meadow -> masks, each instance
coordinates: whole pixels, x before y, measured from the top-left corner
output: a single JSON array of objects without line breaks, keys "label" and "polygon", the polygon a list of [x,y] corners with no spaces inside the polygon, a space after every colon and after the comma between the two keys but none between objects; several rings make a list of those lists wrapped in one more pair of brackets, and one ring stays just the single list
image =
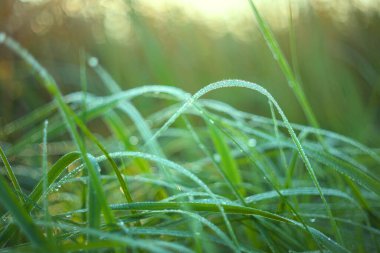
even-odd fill
[{"label": "meadow", "polygon": [[[364,36],[347,42],[355,44],[347,55],[338,50],[339,57],[351,57],[349,67],[330,57],[331,51],[321,48],[321,40],[333,39],[335,33],[326,39],[323,24],[317,22],[312,10],[295,20],[289,15],[289,26],[283,34],[275,32],[253,0],[247,3],[252,23],[262,40],[255,39],[252,47],[229,35],[214,40],[216,49],[206,51],[213,39],[202,42],[209,32],[196,23],[170,23],[178,14],[165,18],[171,25],[167,32],[155,34],[157,24],[152,16],[143,16],[143,11],[129,1],[130,13],[139,41],[127,46],[108,42],[99,44],[85,31],[78,36],[95,41],[87,46],[85,40],[77,47],[61,47],[42,37],[28,42],[4,30],[0,34],[0,58],[1,104],[0,155],[2,160],[0,178],[0,252],[308,252],[380,252],[380,157],[378,129],[379,93],[379,77],[377,73],[376,34],[369,38]],[[309,26],[318,29],[311,32],[302,25],[303,16],[312,17]],[[367,20],[378,20],[379,15],[366,16]],[[354,36],[358,30],[354,27],[347,36]],[[355,16],[360,21],[363,14],[358,10]]]}]

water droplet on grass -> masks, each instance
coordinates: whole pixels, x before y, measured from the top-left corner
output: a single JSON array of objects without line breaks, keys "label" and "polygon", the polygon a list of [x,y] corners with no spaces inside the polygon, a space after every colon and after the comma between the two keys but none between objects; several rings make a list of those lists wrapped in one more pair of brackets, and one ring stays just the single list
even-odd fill
[{"label": "water droplet on grass", "polygon": [[132,145],[137,145],[139,141],[139,139],[135,136],[130,136],[129,140]]},{"label": "water droplet on grass", "polygon": [[89,66],[92,67],[96,67],[97,66],[99,61],[98,60],[96,57],[91,57],[88,61]]},{"label": "water droplet on grass", "polygon": [[256,139],[252,138],[248,140],[248,146],[251,147],[255,147],[257,143]]},{"label": "water droplet on grass", "polygon": [[0,33],[0,44],[4,42],[6,38],[6,37],[5,33],[1,32]]}]

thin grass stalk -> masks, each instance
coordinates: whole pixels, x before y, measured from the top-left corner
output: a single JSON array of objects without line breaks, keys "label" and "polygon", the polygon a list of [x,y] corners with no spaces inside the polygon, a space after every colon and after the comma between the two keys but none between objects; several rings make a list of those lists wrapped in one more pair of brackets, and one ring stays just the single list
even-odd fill
[{"label": "thin grass stalk", "polygon": [[[270,101],[268,101],[271,113],[271,116],[273,120],[274,132],[276,139],[280,139],[280,138],[277,121],[275,112],[273,106],[272,102]],[[288,168],[288,163],[286,159],[284,151],[282,147],[280,147],[279,150],[280,154],[280,158],[284,168],[286,171]]]},{"label": "thin grass stalk", "polygon": [[[44,120],[43,132],[42,153],[42,163],[43,179],[42,177],[43,183],[43,192],[47,192],[48,190],[48,160],[47,156],[48,152],[47,147],[47,138],[48,120]],[[49,209],[48,194],[43,200],[44,219],[46,223],[51,222],[51,218],[49,213]],[[45,227],[46,234],[48,242],[50,242],[50,243],[54,241],[52,231],[50,227]]]},{"label": "thin grass stalk", "polygon": [[7,172],[7,174],[12,184],[14,192],[18,195],[17,196],[23,204],[25,201],[23,196],[23,192],[17,179],[6,156],[1,146],[0,147],[0,155]]},{"label": "thin grass stalk", "polygon": [[297,99],[301,106],[310,124],[315,128],[319,128],[319,124],[302,88],[296,77],[290,67],[278,43],[269,27],[268,23],[263,19],[252,0],[248,0],[251,8],[258,23],[260,31],[265,39],[267,44],[271,51],[274,58],[278,63],[287,80],[290,87],[295,94]]}]

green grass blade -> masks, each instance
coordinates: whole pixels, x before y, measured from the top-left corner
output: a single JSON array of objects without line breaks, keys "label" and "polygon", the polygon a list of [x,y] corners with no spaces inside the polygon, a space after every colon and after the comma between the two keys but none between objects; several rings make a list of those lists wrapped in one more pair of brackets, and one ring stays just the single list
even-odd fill
[{"label": "green grass blade", "polygon": [[[103,239],[101,240],[110,242],[106,248],[112,249],[116,246],[123,245],[128,250],[139,249],[144,250],[148,252],[153,252],[164,253],[168,252],[168,248],[173,247],[177,249],[177,252],[191,252],[185,247],[175,243],[172,243],[172,245],[168,245],[171,243],[166,243],[161,240],[145,239],[132,238],[132,237],[115,233],[109,233],[105,231],[101,230],[97,230],[85,227],[77,226],[71,224],[55,223],[51,223],[47,224],[43,222],[38,222],[38,224],[47,225],[68,231],[72,233],[72,231],[77,231],[83,234],[89,234],[94,237]],[[70,245],[67,250],[80,250],[77,245]],[[65,245],[63,245],[63,249],[65,249]],[[83,249],[87,249],[86,247]]]},{"label": "green grass blade", "polygon": [[[42,166],[43,176],[42,180],[43,184],[43,191],[47,193],[48,187],[48,168],[47,147],[47,136],[48,122],[47,119],[44,123],[43,133],[42,154]],[[45,196],[43,203],[44,218],[46,222],[50,222],[51,218],[49,214],[49,209],[48,196]],[[48,242],[52,243],[54,240],[52,232],[52,230],[48,227],[45,228]]]},{"label": "green grass blade", "polygon": [[15,222],[23,232],[28,239],[38,248],[43,248],[46,246],[45,239],[41,232],[35,224],[32,218],[26,210],[20,203],[20,202],[9,186],[6,182],[2,175],[0,175],[0,201],[1,205],[5,207],[5,208],[12,216]]},{"label": "green grass blade", "polygon": [[[95,159],[91,156],[90,161],[92,162],[96,178],[94,178],[91,176],[88,177],[88,196],[87,198],[88,204],[87,210],[88,208],[87,218],[88,228],[96,229],[100,229],[101,219],[101,207],[105,208],[109,207],[105,201],[105,195],[99,196],[96,194],[98,193],[96,189],[100,184],[100,169],[99,165]],[[90,242],[96,240],[89,233],[86,238]],[[104,206],[107,205],[107,207]],[[100,201],[100,206],[99,204]]]},{"label": "green grass blade", "polygon": [[[61,157],[50,169],[47,174],[47,184],[49,188],[58,178],[67,167],[74,162],[78,160],[81,156],[82,155],[78,152],[71,152]],[[47,192],[44,191],[44,184],[43,180],[40,180],[35,187],[29,196],[28,199],[31,203],[30,202],[27,206],[27,211],[31,211],[36,204],[40,199],[43,194]]]},{"label": "green grass blade", "polygon": [[267,44],[271,51],[274,58],[278,63],[287,80],[289,85],[294,92],[298,101],[300,104],[310,124],[314,127],[319,128],[319,124],[314,114],[303,90],[301,86],[296,78],[278,44],[278,43],[269,27],[268,23],[263,19],[252,0],[248,0],[249,3],[258,23],[259,28],[263,35]]},{"label": "green grass blade", "polygon": [[[131,118],[146,143],[150,140],[153,134],[149,126],[146,121],[140,113],[132,103],[128,101],[124,101],[119,104],[119,108]],[[102,80],[107,87],[107,88],[112,94],[116,94],[122,92],[121,88],[119,86],[116,82],[110,75],[110,74],[101,67],[96,59],[92,57],[89,61],[90,65],[96,72]],[[149,143],[148,147],[152,153],[163,157],[165,156],[161,149],[156,140],[154,140]],[[166,170],[163,167],[162,170]]]},{"label": "green grass blade", "polygon": [[[177,209],[175,210],[167,210],[168,213],[177,213],[186,215],[199,222],[206,226],[218,236],[228,247],[235,252],[240,252],[240,251],[237,247],[236,242],[228,238],[228,237],[224,232],[211,222],[206,219],[203,217],[193,212],[192,206],[190,206],[192,211],[190,212]],[[160,212],[160,210],[156,210],[152,212]],[[187,204],[183,205],[189,207]]]},{"label": "green grass blade", "polygon": [[[299,188],[294,188],[281,190],[281,193],[285,196],[298,196],[317,195],[318,197],[319,193],[316,188],[306,187],[297,187]],[[344,192],[334,189],[326,188],[322,188],[324,195],[332,197],[338,197],[346,201],[350,202],[357,207],[359,207],[358,203],[350,196]],[[246,202],[249,203],[255,203],[261,201],[279,197],[276,191],[271,191],[267,192],[264,192],[253,195],[246,198]]]},{"label": "green grass blade", "polygon": [[24,201],[23,192],[15,175],[13,172],[13,171],[3,150],[1,146],[0,147],[0,155],[7,172],[9,178],[11,182],[15,192],[22,203],[26,202]]},{"label": "green grass blade", "polygon": [[210,133],[211,138],[216,149],[220,157],[220,164],[221,168],[226,175],[226,176],[239,191],[241,196],[245,196],[245,191],[241,186],[242,180],[238,166],[225,139],[223,134],[220,131],[215,125],[214,121],[207,121],[207,125]]},{"label": "green grass blade", "polygon": [[380,196],[380,181],[375,177],[366,173],[348,162],[340,159],[330,154],[323,152],[318,151],[314,149],[309,149],[309,147],[306,151],[309,157],[313,158],[315,160],[336,170],[340,173],[348,176],[352,180],[356,182],[364,187]]},{"label": "green grass blade", "polygon": [[199,147],[210,159],[214,165],[218,170],[225,180],[227,184],[236,197],[238,199],[239,199],[242,204],[244,204],[244,199],[239,192],[237,188],[227,176],[225,172],[219,165],[214,156],[207,148],[202,142],[200,138],[194,129],[190,122],[185,115],[182,115],[183,120],[184,119],[186,127],[190,132],[195,141]]},{"label": "green grass blade", "polygon": [[[273,106],[272,102],[268,101],[271,113],[272,119],[273,119],[274,133],[276,138],[279,139],[280,137],[278,129],[278,126],[275,112]],[[280,157],[282,164],[285,170],[289,166],[287,165],[288,163],[286,159],[285,154],[282,148],[280,146]]]},{"label": "green grass blade", "polygon": [[[125,126],[120,118],[115,112],[111,111],[105,115],[105,121],[108,126],[114,134],[117,139],[121,141],[126,151],[130,150],[131,151],[136,151],[136,148],[131,144],[127,135],[129,131],[126,131]],[[151,174],[153,172],[152,171],[148,163],[141,159],[135,159],[134,161],[143,173],[147,173]]]},{"label": "green grass blade", "polygon": [[5,136],[10,135],[16,132],[34,125],[38,122],[46,118],[56,110],[56,104],[54,103],[47,103],[49,104],[44,105],[30,113],[4,126],[4,127],[3,131]]}]

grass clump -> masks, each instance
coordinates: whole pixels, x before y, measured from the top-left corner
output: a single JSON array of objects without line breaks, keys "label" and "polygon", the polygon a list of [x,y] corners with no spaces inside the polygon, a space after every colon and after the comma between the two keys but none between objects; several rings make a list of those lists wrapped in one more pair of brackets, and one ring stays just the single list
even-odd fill
[{"label": "grass clump", "polygon": [[[104,83],[109,93],[103,96],[87,93],[86,68],[84,62],[81,69],[83,91],[63,96],[52,77],[30,54],[11,38],[0,33],[0,42],[22,58],[36,73],[55,101],[2,128],[5,137],[12,135],[16,140],[12,146],[1,145],[0,153],[5,168],[0,176],[0,234],[1,252],[34,252],[38,250],[62,252],[90,251],[95,252],[141,252],[229,252],[294,251],[371,252],[379,250],[380,224],[379,216],[380,176],[378,169],[380,158],[378,152],[344,136],[314,127],[291,124],[278,103],[266,89],[254,83],[238,80],[226,80],[210,84],[192,95],[173,87],[156,85],[139,87],[123,91],[93,57],[89,61],[90,71],[94,71]],[[259,93],[267,98],[273,117],[267,118],[240,111],[222,102],[203,97],[216,89],[243,88]],[[290,69],[280,60],[282,56],[268,30],[264,30],[291,83],[296,81]],[[304,95],[297,87],[296,93],[312,125],[317,125],[310,108],[303,103]],[[148,108],[139,108],[135,104],[154,103]],[[31,169],[38,172],[34,177],[30,175]]]}]

